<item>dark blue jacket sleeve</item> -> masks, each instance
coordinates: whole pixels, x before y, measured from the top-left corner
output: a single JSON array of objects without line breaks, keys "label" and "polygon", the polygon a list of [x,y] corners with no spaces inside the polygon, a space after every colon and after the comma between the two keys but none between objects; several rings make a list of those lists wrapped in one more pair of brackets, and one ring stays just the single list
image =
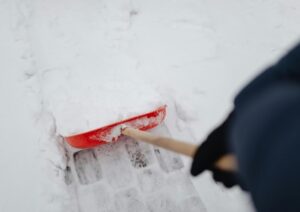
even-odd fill
[{"label": "dark blue jacket sleeve", "polygon": [[239,167],[238,172],[244,182],[252,195],[253,201],[258,211],[263,212],[300,211],[299,193],[300,185],[299,181],[300,177],[299,152],[300,145],[299,141],[300,137],[300,45],[298,45],[275,64],[266,70],[247,85],[237,96],[235,100],[235,106],[228,133],[230,134],[230,144],[238,160]]},{"label": "dark blue jacket sleeve", "polygon": [[276,64],[272,66],[266,70],[247,85],[237,96],[235,100],[235,106],[238,107],[243,104],[249,101],[257,95],[258,93],[277,82],[282,81],[288,81],[292,83],[300,83],[300,44],[299,44],[285,56]]}]

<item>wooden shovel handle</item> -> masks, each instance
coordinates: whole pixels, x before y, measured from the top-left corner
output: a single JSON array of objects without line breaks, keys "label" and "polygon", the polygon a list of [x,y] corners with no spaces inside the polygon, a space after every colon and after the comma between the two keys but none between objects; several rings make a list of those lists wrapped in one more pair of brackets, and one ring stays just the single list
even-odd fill
[{"label": "wooden shovel handle", "polygon": [[[122,130],[122,134],[141,141],[154,145],[161,147],[165,149],[173,151],[193,158],[195,154],[198,147],[197,145],[188,143],[178,140],[171,138],[154,135],[148,132],[143,131],[136,129],[128,127],[126,127]],[[216,166],[222,170],[233,171],[237,169],[235,157],[232,155],[226,155],[220,159],[216,162]]]}]

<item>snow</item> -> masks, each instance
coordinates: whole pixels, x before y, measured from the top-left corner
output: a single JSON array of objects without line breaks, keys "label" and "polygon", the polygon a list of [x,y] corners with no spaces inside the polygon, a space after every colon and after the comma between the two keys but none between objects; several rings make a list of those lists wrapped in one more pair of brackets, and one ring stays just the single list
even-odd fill
[{"label": "snow", "polygon": [[124,129],[124,126],[120,125],[119,125],[115,127],[114,127],[109,134],[106,135],[101,137],[100,140],[108,142],[117,141],[117,140],[122,134],[122,129]]},{"label": "snow", "polygon": [[[297,0],[247,1],[230,0],[225,2],[186,0],[173,1],[119,0],[112,1],[84,0],[0,0],[0,66],[0,96],[2,100],[0,114],[0,138],[3,144],[0,156],[0,211],[96,211],[98,207],[109,208],[114,202],[115,207],[143,211],[146,207],[150,210],[179,210],[183,207],[187,211],[240,211],[252,211],[251,201],[238,187],[228,190],[213,182],[208,172],[196,178],[186,178],[191,160],[187,158],[178,158],[163,151],[144,145],[138,146],[132,141],[121,142],[110,152],[111,144],[101,149],[80,151],[68,148],[61,136],[85,131],[150,110],[162,104],[168,104],[168,114],[163,127],[157,129],[156,133],[170,135],[176,138],[199,144],[205,137],[226,115],[232,106],[232,99],[245,83],[283,54],[300,39],[300,5]],[[190,198],[176,197],[174,191],[191,194]],[[137,157],[142,152],[146,159],[141,164]],[[84,187],[73,182],[88,182]],[[162,187],[163,191],[155,193],[153,189]],[[93,159],[93,155],[102,160],[99,169],[99,160]],[[145,198],[152,191],[155,196]],[[179,207],[174,207],[174,202],[180,202]],[[79,176],[73,179],[75,169]],[[100,179],[107,183],[94,183]],[[124,189],[127,184],[133,188]],[[151,201],[146,204],[145,199]]]},{"label": "snow", "polygon": [[[89,131],[141,114],[152,111],[162,105],[164,105],[159,94],[152,87],[141,81],[135,82],[131,79],[124,79],[122,82],[115,79],[105,82],[106,81],[95,79],[87,79],[88,86],[80,80],[69,80],[58,85],[54,82],[50,82],[49,87],[45,88],[44,93],[47,98],[45,101],[56,120],[57,133],[64,136],[68,136]],[[49,78],[47,78],[47,83],[49,83]],[[59,72],[55,73],[59,75]]]}]

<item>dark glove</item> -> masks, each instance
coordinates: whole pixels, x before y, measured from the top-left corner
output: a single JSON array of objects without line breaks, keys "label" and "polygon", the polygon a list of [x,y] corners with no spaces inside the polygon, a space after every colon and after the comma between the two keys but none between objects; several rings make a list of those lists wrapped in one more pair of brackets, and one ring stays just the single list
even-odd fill
[{"label": "dark glove", "polygon": [[192,175],[195,176],[201,173],[206,170],[212,171],[213,176],[214,180],[218,182],[222,182],[226,187],[231,187],[239,183],[238,181],[236,173],[229,171],[225,171],[220,169],[215,166],[215,163],[222,157],[228,154],[232,153],[229,147],[228,137],[229,125],[233,115],[231,113],[224,123],[214,130],[200,146],[196,152],[192,165],[191,172]]}]

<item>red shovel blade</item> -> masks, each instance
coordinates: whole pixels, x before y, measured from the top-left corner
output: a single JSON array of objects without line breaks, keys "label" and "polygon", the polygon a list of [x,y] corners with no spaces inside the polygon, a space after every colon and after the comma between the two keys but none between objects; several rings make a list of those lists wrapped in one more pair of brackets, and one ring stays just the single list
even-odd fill
[{"label": "red shovel blade", "polygon": [[76,148],[89,148],[108,143],[102,139],[111,134],[113,129],[120,125],[124,125],[132,127],[141,130],[147,130],[155,127],[161,123],[164,119],[166,115],[166,105],[164,105],[151,112],[147,113],[137,116],[118,122],[102,127],[98,129],[83,133],[71,136],[65,137],[65,140],[72,146]]}]

